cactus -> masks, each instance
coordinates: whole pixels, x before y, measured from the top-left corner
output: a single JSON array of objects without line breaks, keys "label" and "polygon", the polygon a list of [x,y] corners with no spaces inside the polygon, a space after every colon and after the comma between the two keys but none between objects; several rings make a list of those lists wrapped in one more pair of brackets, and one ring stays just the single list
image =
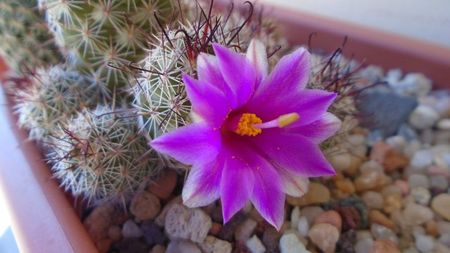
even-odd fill
[{"label": "cactus", "polygon": [[52,165],[52,169],[56,178],[60,180],[61,186],[75,195],[85,198],[90,203],[96,203],[106,200],[125,202],[129,194],[136,190],[150,178],[158,173],[161,168],[156,166],[157,162],[150,159],[155,155],[147,154],[148,148],[145,138],[139,135],[135,122],[123,117],[119,112],[124,110],[114,110],[108,107],[99,106],[94,110],[84,110],[75,117],[60,125],[51,137],[52,142],[51,151],[48,155],[48,160]]},{"label": "cactus", "polygon": [[185,10],[185,16],[193,20],[181,22],[181,26],[167,30],[155,37],[154,48],[148,51],[147,57],[141,62],[140,67],[141,72],[135,78],[136,82],[130,90],[134,98],[133,105],[137,112],[141,129],[148,139],[152,139],[177,127],[182,126],[190,121],[189,113],[190,107],[181,78],[181,73],[195,74],[196,58],[200,52],[212,53],[212,43],[217,43],[236,48],[238,51],[245,52],[250,40],[255,37],[262,38],[265,42],[270,40],[268,51],[271,52],[284,42],[277,37],[269,23],[262,24],[251,20],[253,6],[248,17],[243,17],[235,13],[213,14],[207,18],[203,16],[205,12],[197,5],[198,10],[192,6]]},{"label": "cactus", "polygon": [[66,52],[75,52],[85,63],[84,69],[90,72],[96,72],[104,84],[108,84],[110,89],[118,85],[123,86],[127,83],[128,76],[123,72],[108,65],[120,66],[143,59],[143,50],[146,46],[149,36],[158,24],[155,15],[159,16],[159,21],[164,21],[171,11],[171,0],[90,0],[76,0],[72,1],[62,0],[39,0],[40,7],[46,10],[47,19],[50,29],[53,33],[59,46],[66,49]]},{"label": "cactus", "polygon": [[61,60],[61,56],[53,42],[52,36],[48,29],[44,19],[37,11],[36,2],[32,0],[0,0],[0,56],[3,57],[12,70],[16,72],[27,72],[37,67],[46,67],[57,63]]},{"label": "cactus", "polygon": [[30,77],[30,85],[24,89],[18,91],[17,96],[17,102],[15,106],[15,111],[18,115],[18,122],[19,126],[29,129],[29,139],[40,141],[45,143],[51,131],[55,129],[58,123],[64,121],[79,110],[86,107],[91,107],[97,104],[100,98],[99,93],[96,86],[92,80],[76,71],[71,69],[64,65],[57,65],[49,69],[37,69],[35,75]]}]

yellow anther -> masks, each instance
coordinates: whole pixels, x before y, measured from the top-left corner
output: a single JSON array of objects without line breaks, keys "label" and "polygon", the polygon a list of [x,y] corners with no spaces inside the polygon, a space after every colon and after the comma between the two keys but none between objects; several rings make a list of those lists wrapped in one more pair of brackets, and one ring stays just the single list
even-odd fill
[{"label": "yellow anther", "polygon": [[287,126],[295,122],[300,118],[299,114],[294,112],[295,113],[291,113],[285,114],[283,115],[278,118],[278,124],[280,128]]},{"label": "yellow anther", "polygon": [[254,114],[252,113],[244,113],[239,120],[237,127],[235,131],[238,134],[242,136],[255,136],[261,133],[262,131],[261,129],[254,126],[256,124],[261,124],[262,120]]}]

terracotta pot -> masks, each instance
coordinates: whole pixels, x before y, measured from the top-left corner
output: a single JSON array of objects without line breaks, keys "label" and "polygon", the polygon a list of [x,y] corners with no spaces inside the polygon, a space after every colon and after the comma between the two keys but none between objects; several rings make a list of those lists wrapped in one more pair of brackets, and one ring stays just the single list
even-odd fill
[{"label": "terracotta pot", "polygon": [[[33,143],[26,141],[26,133],[17,129],[9,107],[3,105],[0,110],[0,131],[1,135],[0,156],[0,187],[6,196],[12,218],[12,227],[21,252],[43,252],[47,253],[58,252],[80,252],[85,253],[96,252],[95,247],[83,226],[72,205],[52,177],[37,148]],[[368,63],[381,65],[386,68],[398,67],[408,71],[415,71],[422,72],[434,80],[438,87],[450,87],[450,49],[356,25],[276,7],[266,7],[265,11],[279,21],[287,37],[292,43],[301,44],[307,43],[310,33],[317,33],[313,38],[313,47],[322,48],[331,52],[341,45],[344,37],[349,36],[344,52],[348,55],[352,55],[357,59],[364,59]],[[3,93],[0,93],[0,104],[5,105],[7,101]],[[0,76],[3,66],[0,59]],[[223,5],[224,1],[217,3]]]}]

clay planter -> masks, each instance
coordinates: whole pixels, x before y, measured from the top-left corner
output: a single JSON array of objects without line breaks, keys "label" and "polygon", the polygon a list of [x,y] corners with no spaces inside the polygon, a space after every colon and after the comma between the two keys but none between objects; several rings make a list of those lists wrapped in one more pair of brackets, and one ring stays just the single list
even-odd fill
[{"label": "clay planter", "polygon": [[[21,252],[45,253],[76,252],[88,253],[97,251],[82,224],[71,202],[60,188],[52,176],[37,147],[31,142],[26,142],[26,131],[18,130],[9,106],[0,106],[0,132],[1,136],[0,155],[0,188],[5,194],[12,220],[12,226],[19,248]],[[349,36],[344,53],[349,56],[353,55],[356,59],[387,68],[400,68],[406,71],[415,71],[424,73],[434,81],[436,88],[450,87],[450,49],[388,33],[356,25],[276,7],[265,7],[266,12],[278,20],[287,37],[292,44],[307,44],[310,33],[317,33],[313,38],[312,46],[331,52],[341,45],[345,36]],[[0,92],[0,104],[6,105],[8,101],[3,92]],[[0,70],[5,68],[0,60]]]}]

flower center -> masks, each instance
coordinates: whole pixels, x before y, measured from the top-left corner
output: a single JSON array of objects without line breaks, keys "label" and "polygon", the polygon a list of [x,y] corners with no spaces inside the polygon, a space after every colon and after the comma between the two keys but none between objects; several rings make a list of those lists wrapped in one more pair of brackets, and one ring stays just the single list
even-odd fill
[{"label": "flower center", "polygon": [[263,131],[259,128],[255,127],[256,124],[261,124],[262,120],[254,114],[252,113],[244,113],[240,118],[237,127],[235,131],[238,134],[242,136],[255,136],[261,133]]},{"label": "flower center", "polygon": [[296,113],[292,113],[284,114],[273,120],[263,123],[261,119],[256,114],[250,113],[243,113],[240,117],[237,126],[234,131],[236,133],[242,136],[255,136],[262,133],[262,129],[273,128],[277,127],[280,128],[287,126],[299,120],[300,116]]}]

